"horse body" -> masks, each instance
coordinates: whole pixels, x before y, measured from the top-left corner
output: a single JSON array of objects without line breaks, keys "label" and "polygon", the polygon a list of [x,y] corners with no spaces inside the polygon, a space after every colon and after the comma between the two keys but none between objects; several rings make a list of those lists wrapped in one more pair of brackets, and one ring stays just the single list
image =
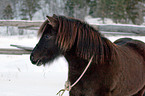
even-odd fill
[{"label": "horse body", "polygon": [[[94,63],[92,63],[90,67],[82,78],[74,88],[73,87],[70,93],[70,96],[131,96],[141,90],[142,90],[145,85],[145,70],[144,58],[137,52],[132,49],[131,51],[129,47],[130,46],[125,45],[128,43],[125,43],[125,44],[117,46],[117,52],[113,52],[117,54],[113,54],[115,58],[113,59],[115,60],[111,60],[105,64],[101,64],[97,65]],[[88,61],[84,60],[83,60],[74,54],[74,50],[72,50],[66,53],[65,55],[65,59],[66,58],[69,64],[69,74],[68,79],[70,80],[71,84],[77,80],[77,79],[83,71],[84,69],[87,65]],[[138,95],[136,96],[140,96],[142,95]],[[116,49],[115,45],[114,48]],[[132,54],[132,56],[129,55]],[[139,81],[141,82],[136,82]]]},{"label": "horse body", "polygon": [[87,65],[91,57],[94,56],[90,66],[84,75],[80,80],[70,91],[70,96],[134,96],[143,96],[145,89],[145,45],[143,42],[135,40],[128,38],[123,38],[118,40],[113,43],[104,37],[96,30],[87,24],[83,22],[76,19],[68,18],[61,16],[48,17],[48,19],[42,25],[38,33],[41,37],[41,39],[33,50],[31,54],[30,58],[33,64],[39,65],[47,63],[53,61],[57,56],[64,55],[69,65],[68,79],[72,85],[76,80],[77,80]]}]

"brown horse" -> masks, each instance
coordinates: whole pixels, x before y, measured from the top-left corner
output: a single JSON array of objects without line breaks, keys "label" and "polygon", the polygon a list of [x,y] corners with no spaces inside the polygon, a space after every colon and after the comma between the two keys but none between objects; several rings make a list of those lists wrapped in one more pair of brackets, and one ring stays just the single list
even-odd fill
[{"label": "brown horse", "polygon": [[142,41],[135,40],[128,38],[123,38],[118,40],[113,43],[103,36],[96,30],[85,22],[75,19],[62,16],[57,16],[55,15],[52,17],[47,16],[48,19],[44,22],[39,30],[38,35],[41,36],[40,40],[36,46],[33,50],[30,57],[32,63],[38,65],[38,66],[52,61],[56,58],[62,55],[68,60],[69,68],[68,79],[72,85],[80,76],[87,65],[91,57],[94,56],[90,66],[84,75],[76,85],[69,92],[70,96],[143,96],[145,89],[145,45]]}]

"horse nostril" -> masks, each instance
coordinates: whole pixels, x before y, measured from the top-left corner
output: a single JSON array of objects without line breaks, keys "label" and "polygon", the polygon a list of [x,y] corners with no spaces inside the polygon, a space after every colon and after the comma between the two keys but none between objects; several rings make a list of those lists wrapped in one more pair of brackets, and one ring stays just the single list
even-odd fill
[{"label": "horse nostril", "polygon": [[31,62],[34,62],[34,57],[32,53],[30,57]]},{"label": "horse nostril", "polygon": [[30,59],[32,64],[36,64],[38,61],[32,53],[31,52]]}]

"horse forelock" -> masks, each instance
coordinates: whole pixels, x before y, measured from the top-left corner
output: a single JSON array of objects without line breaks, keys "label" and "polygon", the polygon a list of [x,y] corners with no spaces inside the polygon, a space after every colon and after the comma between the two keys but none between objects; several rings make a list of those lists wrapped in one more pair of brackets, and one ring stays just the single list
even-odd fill
[{"label": "horse forelock", "polygon": [[60,16],[59,18],[58,16],[59,26],[57,36],[57,40],[56,40],[58,44],[62,49],[66,51],[67,50],[71,48],[75,41],[77,33],[76,29],[77,30],[76,26],[77,27],[75,24],[75,22],[72,22],[71,19],[65,18],[67,17]]},{"label": "horse forelock", "polygon": [[37,36],[40,37],[43,33],[46,26],[47,23],[48,25],[48,20],[45,20],[40,27],[38,31]]}]

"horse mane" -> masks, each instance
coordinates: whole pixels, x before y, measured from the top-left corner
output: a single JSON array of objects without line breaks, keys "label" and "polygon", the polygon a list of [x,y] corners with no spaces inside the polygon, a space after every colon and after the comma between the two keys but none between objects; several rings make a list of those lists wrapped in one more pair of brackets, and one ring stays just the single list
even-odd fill
[{"label": "horse mane", "polygon": [[[87,60],[89,60],[90,59],[92,55],[94,55],[94,59],[95,63],[100,63],[105,61],[106,63],[108,59],[111,59],[111,56],[110,58],[112,52],[111,50],[111,46],[113,45],[109,40],[102,36],[101,35],[98,31],[99,30],[96,30],[91,26],[85,22],[81,21],[77,19],[69,18],[62,16],[58,16],[54,18],[57,20],[58,20],[58,32],[56,38],[56,42],[60,48],[61,49],[64,51],[67,51],[71,49],[72,47],[75,48],[75,52],[78,56],[79,57],[83,58]],[[46,24],[48,24],[48,20],[46,20],[41,26],[38,32],[38,35],[42,34],[43,29],[44,29]]]},{"label": "horse mane", "polygon": [[100,34],[98,30],[96,30],[91,26],[85,22],[81,21],[77,19],[69,18],[62,16],[58,16],[57,18],[59,25],[56,41],[60,48],[61,48],[65,51],[69,50],[70,49],[74,46],[76,54],[80,57],[81,57],[88,60],[90,59],[92,55],[94,55],[95,63],[103,63],[105,59],[106,61],[111,58],[112,49],[111,49],[113,44],[107,39]]}]

